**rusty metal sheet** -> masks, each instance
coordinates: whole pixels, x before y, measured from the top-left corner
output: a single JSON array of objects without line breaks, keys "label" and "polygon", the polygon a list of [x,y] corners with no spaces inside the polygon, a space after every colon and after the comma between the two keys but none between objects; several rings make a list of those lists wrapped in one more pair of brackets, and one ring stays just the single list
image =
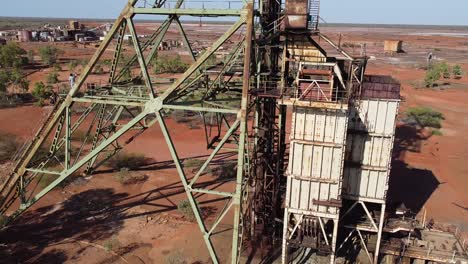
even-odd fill
[{"label": "rusty metal sheet", "polygon": [[285,4],[285,29],[306,29],[308,25],[308,0],[287,0]]}]

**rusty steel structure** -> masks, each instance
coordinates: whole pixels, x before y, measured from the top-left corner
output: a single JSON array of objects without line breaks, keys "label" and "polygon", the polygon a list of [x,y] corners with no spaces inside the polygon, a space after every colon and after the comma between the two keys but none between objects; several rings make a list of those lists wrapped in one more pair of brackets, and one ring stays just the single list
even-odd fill
[{"label": "rusty steel structure", "polygon": [[[220,1],[206,6],[202,1],[129,0],[110,31],[74,86],[53,109],[49,117],[19,158],[13,174],[1,185],[0,212],[10,223],[50,191],[77,173],[90,174],[152,126],[159,125],[213,263],[237,263],[256,246],[269,245],[261,250],[281,249],[281,263],[296,263],[315,256],[326,257],[331,264],[339,258],[363,252],[370,263],[378,263],[385,217],[391,155],[400,96],[400,84],[388,76],[366,76],[367,58],[352,56],[319,31],[320,0],[261,0]],[[205,144],[212,152],[193,176],[189,177],[166,123],[167,116],[174,110],[200,114],[204,122],[207,141],[194,143]],[[176,27],[193,62],[188,69],[169,86],[162,88],[148,70],[170,26]],[[232,24],[204,53],[197,55],[184,28],[184,16],[219,18],[232,17]],[[234,149],[236,157],[233,168],[236,172],[231,191],[217,191],[198,182],[212,161],[227,149]],[[203,219],[197,194],[204,194],[226,199],[226,204],[214,222]],[[108,83],[99,85],[89,84],[88,80],[98,62],[110,47],[114,48]],[[220,256],[213,241],[217,228],[223,220],[232,226],[232,248],[230,256]],[[167,17],[151,35],[143,40],[138,35],[135,23],[136,17],[150,15]],[[227,42],[233,42],[221,64],[209,65],[210,58]],[[134,55],[123,59],[124,36],[129,33]],[[42,189],[37,183],[46,175],[54,175],[56,179]],[[87,134],[72,145],[71,140],[79,129]],[[216,123],[207,125],[207,117]],[[232,220],[226,220],[227,215],[233,215]]]}]

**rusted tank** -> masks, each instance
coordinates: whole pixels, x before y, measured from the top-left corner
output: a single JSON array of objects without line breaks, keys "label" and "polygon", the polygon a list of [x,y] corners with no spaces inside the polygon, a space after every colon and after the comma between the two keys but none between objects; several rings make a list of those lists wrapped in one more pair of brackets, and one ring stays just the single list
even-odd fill
[{"label": "rusted tank", "polygon": [[309,16],[308,7],[308,0],[286,0],[285,5],[285,29],[307,29],[308,23],[308,14]]}]

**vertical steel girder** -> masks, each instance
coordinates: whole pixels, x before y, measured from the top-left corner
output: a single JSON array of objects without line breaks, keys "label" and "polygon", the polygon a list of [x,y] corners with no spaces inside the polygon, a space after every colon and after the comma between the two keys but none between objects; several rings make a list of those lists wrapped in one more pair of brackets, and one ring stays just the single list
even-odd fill
[{"label": "vertical steel girder", "polygon": [[[141,125],[141,132],[156,123],[160,126],[192,208],[213,262],[219,264],[219,257],[212,242],[214,231],[231,209],[234,213],[231,256],[231,263],[238,263],[242,239],[242,194],[248,163],[247,152],[247,120],[249,113],[249,94],[251,70],[253,30],[253,4],[249,2],[239,11],[223,11],[206,9],[189,11],[176,8],[172,10],[160,9],[149,13],[169,14],[168,22],[163,24],[153,42],[141,46],[132,18],[140,10],[134,7],[138,0],[129,0],[126,6],[99,48],[84,69],[82,74],[61,105],[56,107],[29,147],[14,172],[0,190],[2,196],[2,213],[6,212],[14,201],[16,195],[29,190],[24,177],[41,174],[53,174],[58,176],[53,182],[36,193],[31,193],[30,199],[22,199],[18,208],[12,212],[10,220],[13,220],[73,174],[88,164],[90,169],[95,163],[98,156],[109,148],[114,147],[113,154],[119,147],[114,145],[122,136]],[[195,75],[202,72],[202,66],[223,44],[245,25],[246,35],[243,41],[244,61],[242,91],[239,108],[202,107],[186,105],[171,105],[172,96],[189,88],[187,81]],[[129,102],[122,98],[107,101],[90,97],[77,97],[78,92],[83,91],[85,83],[95,66],[114,38],[118,35],[117,49],[111,69],[109,81],[111,85],[120,78],[117,72],[119,56],[122,51],[122,38],[127,27],[131,34],[136,56],[148,94],[141,104],[142,111],[117,129],[102,132],[105,126],[115,127],[125,107]],[[161,111],[171,109],[217,113],[222,114],[237,114],[237,119],[232,125],[226,124],[229,129],[192,180],[188,181]],[[160,95],[155,94],[148,70],[148,65],[173,20],[178,28],[194,62],[178,81]],[[215,15],[218,11],[220,15],[240,16],[238,21],[224,34],[196,61],[189,41],[178,16],[187,14],[204,15]],[[235,181],[235,190],[231,192],[222,192],[195,187],[196,182],[211,161],[220,151],[231,137],[237,144],[237,173]],[[43,145],[47,144],[46,140],[55,128],[56,132],[51,148],[55,150],[62,147],[64,151],[63,169],[57,172],[28,166]],[[201,215],[200,210],[194,196],[195,193],[204,193],[231,198],[209,229]],[[93,113],[94,114],[84,140],[76,154],[72,148],[71,141],[74,131]],[[72,119],[72,108],[77,102],[91,104],[78,120]],[[97,130],[90,149],[84,152],[84,146],[93,129]],[[147,124],[146,119],[155,114],[157,119]],[[145,58],[143,54],[146,48],[151,48],[149,56]],[[109,105],[114,107],[106,117]],[[229,58],[226,63],[230,63],[235,58]],[[184,1],[178,0],[178,8]],[[63,125],[65,132],[61,134]],[[219,76],[215,79],[223,79]]]}]

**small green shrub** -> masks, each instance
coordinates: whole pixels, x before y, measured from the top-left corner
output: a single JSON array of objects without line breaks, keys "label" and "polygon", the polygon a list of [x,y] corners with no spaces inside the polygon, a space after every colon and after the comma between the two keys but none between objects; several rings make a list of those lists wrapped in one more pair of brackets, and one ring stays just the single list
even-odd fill
[{"label": "small green shrub", "polygon": [[97,74],[103,74],[104,72],[104,70],[101,64],[96,64],[98,65],[95,65],[94,69],[94,73]]},{"label": "small green shrub", "polygon": [[450,68],[448,64],[445,62],[441,62],[441,63],[434,65],[441,74],[444,79],[449,79],[451,76],[450,72]]},{"label": "small green shrub", "polygon": [[110,67],[112,64],[112,60],[108,59],[104,59],[102,62],[103,65]]},{"label": "small green shrub", "polygon": [[443,135],[442,131],[441,131],[437,129],[431,131],[432,135],[437,136],[442,136]]},{"label": "small green shrub", "polygon": [[173,252],[169,255],[166,258],[166,263],[169,264],[187,264],[187,260],[186,262],[185,257],[180,251],[176,251],[174,252]]},{"label": "small green shrub", "polygon": [[437,67],[431,67],[431,68],[427,70],[425,75],[424,82],[425,86],[428,87],[433,87],[436,85],[437,81],[439,81],[442,76],[441,73]]},{"label": "small green shrub", "polygon": [[35,102],[34,105],[40,107],[41,107],[45,106],[45,102],[43,98],[39,98],[38,101]]},{"label": "small green shrub", "polygon": [[425,107],[413,107],[415,108],[411,108],[406,111],[406,116],[411,119],[413,120],[419,125],[424,128],[425,127],[437,128],[437,129],[441,128],[441,121],[444,120],[443,114],[432,109],[433,108]]},{"label": "small green shrub", "polygon": [[145,156],[141,154],[127,153],[118,153],[107,162],[108,166],[115,170],[119,171],[124,168],[131,170],[137,169],[147,164],[147,160]]},{"label": "small green shrub", "polygon": [[174,58],[164,57],[155,57],[151,63],[153,67],[153,71],[155,74],[168,73],[181,73],[185,72],[188,68],[188,64],[184,63],[179,55],[178,55]]},{"label": "small green shrub", "polygon": [[190,168],[198,169],[202,167],[202,166],[205,162],[205,161],[198,159],[186,159],[183,164],[184,164],[185,167]]},{"label": "small green shrub", "polygon": [[463,71],[461,66],[459,65],[454,65],[452,69],[452,73],[454,77],[458,77],[463,75]]},{"label": "small green shrub", "polygon": [[39,53],[42,60],[44,64],[49,65],[53,65],[58,59],[59,55],[61,52],[60,50],[55,47],[50,46],[47,46],[39,48]]},{"label": "small green shrub", "polygon": [[58,72],[62,71],[62,68],[60,64],[56,63],[53,67],[54,71]]},{"label": "small green shrub", "polygon": [[47,76],[47,83],[50,84],[55,84],[59,82],[58,76],[59,77],[58,73],[54,71],[55,72],[50,72]]},{"label": "small green shrub", "polygon": [[24,92],[27,92],[29,89],[30,81],[26,79],[22,79],[18,84],[19,88]]},{"label": "small green shrub", "polygon": [[37,84],[36,82],[32,91],[32,95],[37,99],[45,99],[49,97],[51,95],[52,91],[50,86],[46,86],[43,82],[38,82]]},{"label": "small green shrub", "polygon": [[147,177],[145,175],[136,173],[132,173],[128,168],[122,168],[120,171],[115,174],[115,177],[117,181],[124,185],[127,185],[140,183],[146,180]]},{"label": "small green shrub", "polygon": [[178,205],[178,210],[184,217],[190,221],[194,221],[195,219],[195,215],[190,204],[189,200],[185,199],[187,200],[181,200]]},{"label": "small green shrub", "polygon": [[103,246],[106,251],[115,251],[119,249],[121,245],[118,239],[114,236],[113,237],[105,241],[104,240]]},{"label": "small green shrub", "polygon": [[213,176],[215,176],[219,179],[223,179],[221,180],[227,179],[231,179],[236,177],[237,173],[237,163],[235,162],[228,162],[224,164],[213,170]]}]

